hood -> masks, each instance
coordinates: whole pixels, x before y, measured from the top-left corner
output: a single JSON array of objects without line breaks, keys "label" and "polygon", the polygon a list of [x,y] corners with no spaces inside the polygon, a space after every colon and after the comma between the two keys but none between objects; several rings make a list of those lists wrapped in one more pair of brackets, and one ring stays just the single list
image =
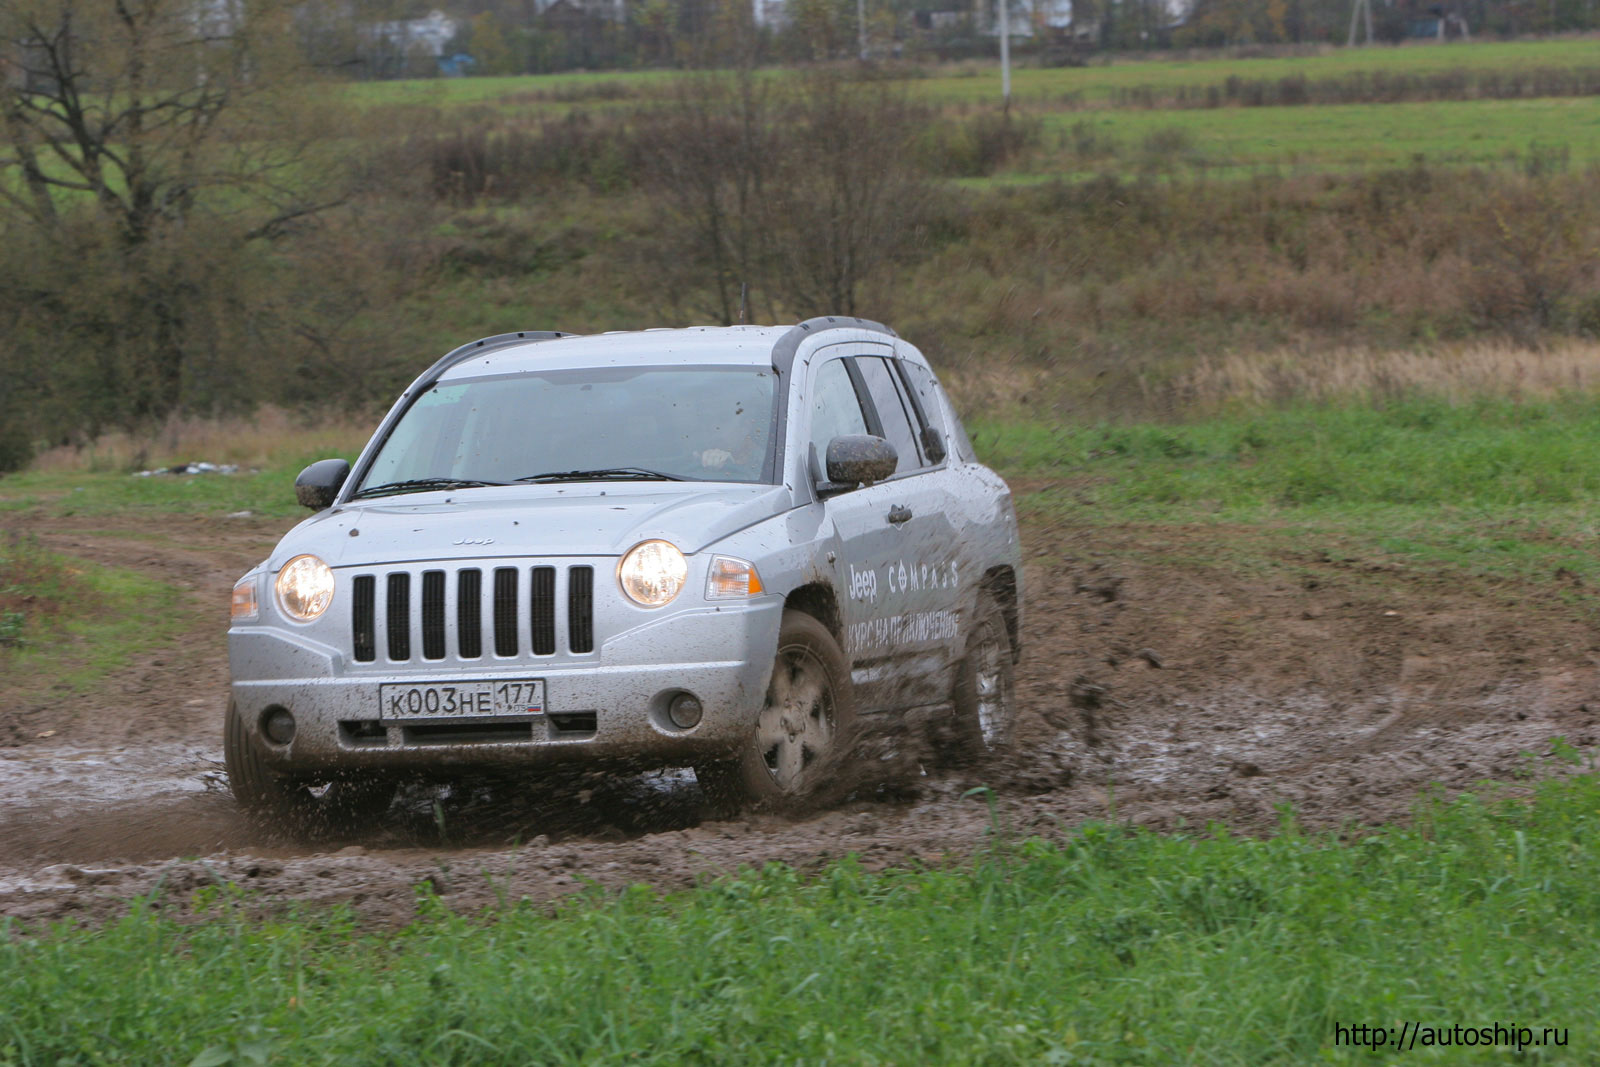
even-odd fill
[{"label": "hood", "polygon": [[690,554],[790,507],[789,492],[781,486],[684,482],[489,487],[410,494],[345,505],[313,516],[285,536],[273,554],[271,566],[280,566],[295,554],[313,552],[334,567],[509,556],[619,555],[643,539],[661,538]]}]

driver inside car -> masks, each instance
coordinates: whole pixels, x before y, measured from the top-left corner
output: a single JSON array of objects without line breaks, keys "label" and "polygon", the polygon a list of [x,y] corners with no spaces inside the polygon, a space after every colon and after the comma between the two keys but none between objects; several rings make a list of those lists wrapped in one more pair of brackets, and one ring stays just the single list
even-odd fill
[{"label": "driver inside car", "polygon": [[761,469],[764,438],[759,420],[760,416],[740,405],[733,416],[719,425],[707,425],[700,428],[700,439],[715,443],[694,453],[695,458],[705,470],[719,472],[731,478],[737,474],[737,480],[757,480]]}]

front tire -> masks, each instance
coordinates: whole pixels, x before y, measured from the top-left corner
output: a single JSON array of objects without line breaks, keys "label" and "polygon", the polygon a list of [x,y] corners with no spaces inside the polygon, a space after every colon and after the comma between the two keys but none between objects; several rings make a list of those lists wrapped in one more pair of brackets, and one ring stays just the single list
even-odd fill
[{"label": "front tire", "polygon": [[979,594],[972,627],[968,632],[963,659],[957,664],[952,695],[954,722],[947,748],[955,762],[991,757],[1009,749],[1014,741],[1016,721],[1015,676],[1012,649],[1003,609],[991,593],[984,591]]},{"label": "front tire", "polygon": [[837,773],[854,741],[856,704],[847,660],[829,630],[814,617],[797,611],[784,610],[771,679],[753,734],[735,760],[696,766],[696,776],[711,802],[729,810],[751,807],[793,813],[816,803],[839,782]]},{"label": "front tire", "polygon": [[345,826],[381,816],[389,808],[395,793],[395,784],[390,780],[367,776],[348,775],[337,778],[318,797],[305,782],[281,774],[268,766],[246,729],[235,703],[230,699],[224,731],[224,757],[230,788],[241,807],[252,819],[269,826],[297,831]]},{"label": "front tire", "polygon": [[230,700],[226,716],[224,743],[225,764],[230,788],[241,807],[252,815],[270,817],[290,815],[298,808],[306,807],[312,798],[305,786],[273,771],[265,762],[249,736],[235,702]]}]

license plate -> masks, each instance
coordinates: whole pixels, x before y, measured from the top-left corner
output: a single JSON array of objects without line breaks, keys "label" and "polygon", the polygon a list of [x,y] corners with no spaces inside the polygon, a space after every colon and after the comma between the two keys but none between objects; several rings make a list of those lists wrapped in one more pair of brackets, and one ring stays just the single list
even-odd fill
[{"label": "license plate", "polygon": [[380,684],[381,718],[385,720],[539,715],[545,712],[543,679],[522,679],[462,684],[456,683]]}]

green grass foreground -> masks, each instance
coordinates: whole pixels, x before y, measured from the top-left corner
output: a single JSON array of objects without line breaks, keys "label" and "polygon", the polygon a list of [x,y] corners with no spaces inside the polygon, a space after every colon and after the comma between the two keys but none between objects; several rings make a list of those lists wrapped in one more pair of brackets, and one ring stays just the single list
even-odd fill
[{"label": "green grass foreground", "polygon": [[[1269,840],[1234,838],[1221,828],[1167,835],[1089,823],[1064,845],[1001,837],[970,865],[869,874],[849,858],[809,878],[776,864],[664,897],[642,886],[613,896],[596,891],[548,913],[515,903],[482,918],[459,917],[421,893],[418,920],[397,935],[362,932],[344,912],[257,922],[228,894],[204,889],[214,916],[199,925],[179,926],[146,905],[101,930],[0,928],[0,1064],[433,1063],[1283,1063],[1391,1061],[1336,1041],[1335,1025],[1552,1027],[1567,1043],[1524,1050],[1521,1062],[1590,1062],[1600,1031],[1592,1007],[1600,986],[1600,958],[1588,944],[1600,913],[1600,780],[1590,775],[1544,781],[1534,795],[1426,800],[1411,827],[1387,827],[1355,840],[1301,835],[1290,820]],[[1504,1062],[1507,1049],[1432,1047],[1421,1041],[1403,1062]]]}]

